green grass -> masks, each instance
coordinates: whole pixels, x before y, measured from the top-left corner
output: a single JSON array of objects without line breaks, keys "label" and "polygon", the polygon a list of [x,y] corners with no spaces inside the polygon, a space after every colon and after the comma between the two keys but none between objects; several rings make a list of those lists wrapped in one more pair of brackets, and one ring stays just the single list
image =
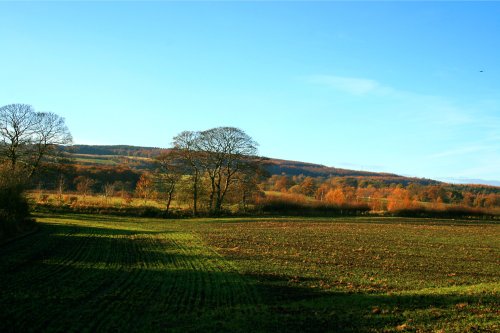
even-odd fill
[{"label": "green grass", "polygon": [[119,164],[118,162],[113,160],[101,158],[93,158],[87,157],[83,158],[81,157],[77,157],[79,158],[74,158],[74,161],[78,163],[84,164],[88,164],[107,165],[115,165]]},{"label": "green grass", "polygon": [[0,332],[132,331],[285,332],[382,332],[417,331],[470,332],[499,330],[500,256],[500,226],[496,223],[377,218],[322,219],[316,218],[276,218],[163,220],[82,215],[46,215],[38,218],[40,231],[0,247]]},{"label": "green grass", "polygon": [[124,161],[135,161],[144,163],[151,164],[155,161],[153,159],[145,157],[130,156],[118,155],[103,155],[81,154],[73,154],[72,157],[75,162],[83,164],[100,165],[116,165],[123,164]]}]

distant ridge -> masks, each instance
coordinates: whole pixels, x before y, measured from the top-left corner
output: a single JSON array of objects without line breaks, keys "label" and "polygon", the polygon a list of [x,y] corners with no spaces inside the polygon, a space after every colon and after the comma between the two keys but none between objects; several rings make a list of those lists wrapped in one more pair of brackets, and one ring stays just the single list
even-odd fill
[{"label": "distant ridge", "polygon": [[[500,186],[500,182],[496,181],[488,181],[477,179],[454,179],[448,178],[441,181],[423,178],[401,176],[394,173],[374,172],[346,169],[333,167],[312,163],[269,158],[264,158],[264,168],[272,175],[280,175],[284,174],[290,176],[301,175],[315,177],[348,177],[377,179],[387,184],[394,183],[408,184],[413,182],[423,185],[434,185],[446,183],[473,184],[481,184],[493,186]],[[88,145],[79,144],[60,148],[70,154],[82,155],[109,156],[117,156],[153,158],[164,152],[168,151],[167,148],[135,146],[131,145]]]},{"label": "distant ridge", "polygon": [[500,187],[500,181],[492,180],[477,179],[465,178],[441,178],[440,180],[444,182],[455,184],[467,184],[486,185]]},{"label": "distant ridge", "polygon": [[73,145],[68,147],[64,147],[63,150],[69,153],[77,154],[98,155],[107,155],[126,156],[149,157],[153,157],[159,155],[161,152],[167,150],[162,148],[156,147],[146,147],[127,145]]},{"label": "distant ridge", "polygon": [[368,178],[379,180],[387,184],[394,183],[398,183],[406,185],[413,182],[423,185],[441,184],[442,182],[430,179],[409,177],[389,173],[364,171],[330,167],[318,164],[269,158],[264,160],[264,164],[267,171],[274,175],[285,174],[289,176],[300,175],[315,177],[345,177]]},{"label": "distant ridge", "polygon": [[[264,162],[271,169],[276,170],[273,173],[279,174],[283,172],[291,175],[302,174],[309,176],[329,176],[336,175],[341,176],[345,175],[356,176],[379,176],[402,177],[398,175],[389,173],[375,172],[355,170],[331,167],[323,165],[312,163],[279,159],[266,158]],[[302,172],[297,173],[297,169]]]}]

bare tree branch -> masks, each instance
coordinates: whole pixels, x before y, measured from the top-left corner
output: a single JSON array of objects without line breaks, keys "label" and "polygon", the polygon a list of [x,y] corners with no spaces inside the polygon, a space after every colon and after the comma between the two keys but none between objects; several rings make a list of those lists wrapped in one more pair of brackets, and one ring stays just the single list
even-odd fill
[{"label": "bare tree branch", "polygon": [[24,104],[10,104],[0,108],[0,160],[7,161],[10,163],[12,170],[23,168],[29,179],[37,171],[44,157],[48,156],[55,152],[57,145],[64,145],[72,143],[72,138],[63,118],[53,113],[47,112],[36,112],[32,106]]}]

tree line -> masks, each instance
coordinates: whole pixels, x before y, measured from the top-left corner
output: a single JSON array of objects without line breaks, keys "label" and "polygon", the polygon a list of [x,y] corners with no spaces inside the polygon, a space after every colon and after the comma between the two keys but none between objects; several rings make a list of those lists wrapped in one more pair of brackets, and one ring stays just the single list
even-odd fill
[{"label": "tree line", "polygon": [[[105,175],[100,192],[110,195],[118,191],[128,194],[133,186],[137,195],[146,198],[154,194],[163,193],[167,202],[167,212],[174,197],[180,201],[189,201],[194,216],[198,215],[201,208],[210,214],[217,215],[221,213],[225,202],[238,191],[244,203],[256,187],[253,179],[258,172],[260,160],[257,156],[258,143],[240,129],[233,127],[218,127],[202,131],[185,131],[173,137],[172,148],[166,151],[155,159],[155,169],[141,175],[134,171],[126,168],[121,168],[121,177],[113,179],[117,172],[116,168],[110,168],[109,172],[103,172],[102,168],[93,174],[93,169],[76,166],[63,155],[58,147],[72,144],[72,138],[63,118],[53,113],[35,111],[32,106],[25,104],[10,104],[0,108],[0,177],[2,193],[9,193],[6,197],[12,197],[11,192],[16,189],[19,199],[25,205],[22,193],[29,186],[45,183],[52,178],[53,186],[62,194],[65,189],[71,188],[86,195],[91,193],[96,184],[95,174]],[[7,216],[13,209],[6,200],[0,206],[1,213]],[[121,181],[124,176],[127,180]]]},{"label": "tree line", "polygon": [[360,204],[366,204],[374,211],[395,211],[420,208],[424,207],[442,209],[451,206],[458,206],[474,208],[496,209],[500,207],[500,191],[498,187],[479,185],[454,185],[445,183],[425,185],[414,183],[403,184],[399,183],[386,184],[383,180],[367,177],[312,177],[301,175],[296,176],[280,175],[272,175],[262,183],[261,188],[269,192],[277,192],[288,195],[290,199],[298,200],[302,196],[322,202],[339,205]]},{"label": "tree line", "polygon": [[100,193],[107,199],[117,194],[126,200],[134,196],[144,199],[145,204],[149,199],[163,200],[168,214],[173,202],[188,207],[194,217],[200,214],[220,215],[230,204],[236,204],[245,211],[249,206],[268,205],[279,196],[279,200],[312,207],[354,209],[353,211],[366,211],[365,207],[373,211],[396,211],[421,208],[440,208],[454,206],[493,209],[500,207],[500,190],[495,187],[464,185],[454,185],[432,182],[427,185],[415,183],[389,183],[395,178],[390,175],[384,178],[361,175],[353,177],[337,176],[313,177],[302,175],[271,175],[265,171],[266,164],[264,159],[258,157],[258,143],[242,130],[234,127],[218,127],[202,131],[184,131],[173,137],[170,149],[163,150],[159,156],[155,156],[148,171],[139,171],[130,166],[91,166],[74,163],[59,147],[72,144],[72,137],[62,117],[49,112],[37,112],[31,106],[23,104],[13,104],[0,107],[0,221],[15,221],[27,216],[27,203],[23,194],[26,187],[56,190],[62,199],[64,191],[77,191],[85,197],[95,192]]}]

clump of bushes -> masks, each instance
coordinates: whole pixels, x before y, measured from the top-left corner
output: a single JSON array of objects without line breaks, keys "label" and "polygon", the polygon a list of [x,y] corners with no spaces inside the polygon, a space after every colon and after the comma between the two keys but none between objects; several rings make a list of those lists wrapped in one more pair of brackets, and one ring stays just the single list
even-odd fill
[{"label": "clump of bushes", "polygon": [[299,216],[333,216],[356,215],[361,215],[366,214],[370,211],[370,207],[366,204],[352,203],[337,204],[307,200],[307,198],[301,196],[284,194],[279,196],[268,196],[257,201],[256,205],[258,212],[265,214],[273,214]]},{"label": "clump of bushes", "polygon": [[141,217],[164,218],[182,218],[191,216],[190,211],[178,210],[171,210],[167,213],[166,211],[156,207],[147,206],[137,207],[128,206],[128,207],[105,206],[91,205],[56,205],[49,203],[37,203],[33,206],[34,212],[47,213],[57,213],[62,214],[66,213],[89,214],[100,214],[104,215],[127,216]]},{"label": "clump of bushes", "polygon": [[396,216],[405,217],[445,218],[469,218],[478,219],[476,218],[495,219],[499,217],[499,216],[493,212],[484,209],[467,207],[461,206],[450,206],[441,208],[437,208],[425,207],[419,206],[421,207],[407,208],[401,209],[393,211],[392,215]]},{"label": "clump of bushes", "polygon": [[33,226],[33,222],[30,218],[29,204],[24,194],[24,185],[19,174],[4,167],[0,167],[0,239],[2,239],[10,237],[27,230]]}]

